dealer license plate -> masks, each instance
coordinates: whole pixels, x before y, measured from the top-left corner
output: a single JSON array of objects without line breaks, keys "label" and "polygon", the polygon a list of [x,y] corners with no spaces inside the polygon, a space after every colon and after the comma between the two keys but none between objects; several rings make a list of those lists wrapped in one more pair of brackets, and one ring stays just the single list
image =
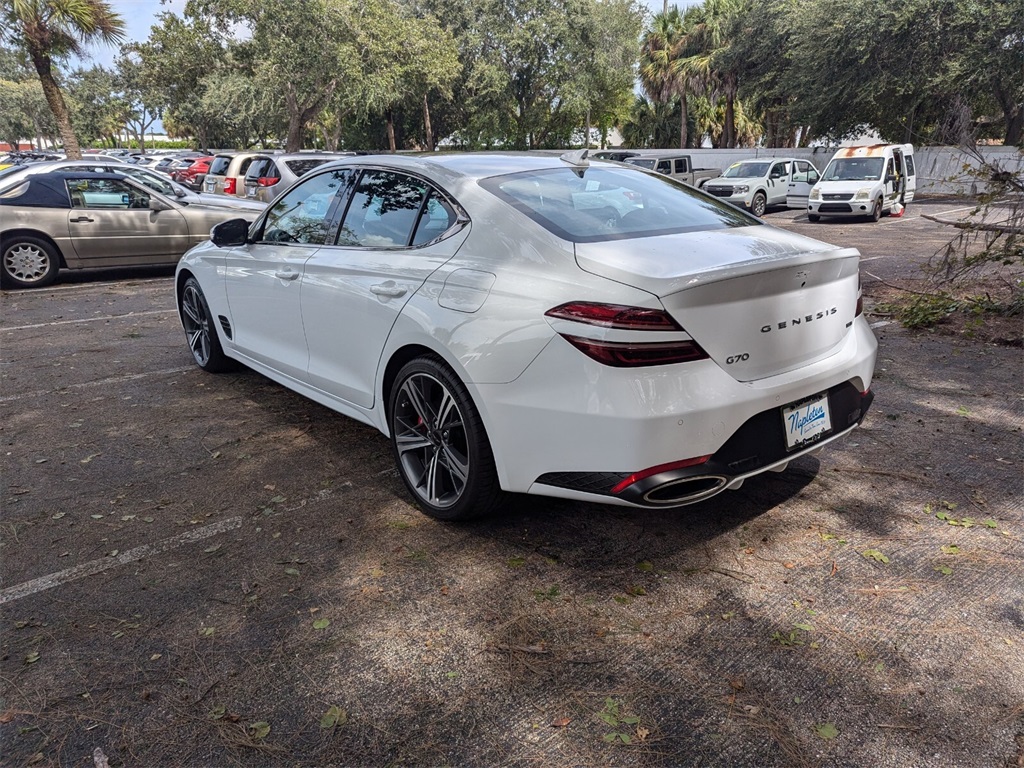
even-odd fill
[{"label": "dealer license plate", "polygon": [[792,450],[814,441],[824,434],[830,432],[832,428],[827,393],[794,405],[783,407],[782,411],[787,450]]}]

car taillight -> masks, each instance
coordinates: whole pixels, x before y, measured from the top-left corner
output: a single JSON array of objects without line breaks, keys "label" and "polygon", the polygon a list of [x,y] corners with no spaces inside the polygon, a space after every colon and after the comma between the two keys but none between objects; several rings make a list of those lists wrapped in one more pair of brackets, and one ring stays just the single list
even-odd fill
[{"label": "car taillight", "polygon": [[641,308],[637,307],[587,302],[570,302],[548,310],[545,315],[554,318],[574,321],[607,328],[631,330],[646,330],[679,331],[683,330],[673,318],[662,310]]},{"label": "car taillight", "polygon": [[[582,337],[574,334],[559,332],[564,339],[593,360],[612,367],[635,367],[664,365],[708,359],[707,353],[693,340],[647,342],[637,341],[612,341]],[[545,313],[548,317],[618,330],[686,332],[666,311],[638,307],[582,302],[571,302],[554,308]]]},{"label": "car taillight", "polygon": [[257,182],[258,185],[262,187],[269,187],[274,185],[280,181],[280,177],[260,177]]},{"label": "car taillight", "polygon": [[589,357],[600,363],[613,367],[636,367],[664,365],[695,361],[708,358],[707,354],[695,341],[689,340],[674,342],[614,342],[602,341],[561,334],[567,341]]},{"label": "car taillight", "polygon": [[224,190],[225,194],[236,194],[236,180],[233,176],[225,179],[224,186]]},{"label": "car taillight", "polygon": [[860,275],[858,272],[858,279],[857,298],[855,310],[855,317],[860,316],[863,312],[863,301],[862,284]]}]

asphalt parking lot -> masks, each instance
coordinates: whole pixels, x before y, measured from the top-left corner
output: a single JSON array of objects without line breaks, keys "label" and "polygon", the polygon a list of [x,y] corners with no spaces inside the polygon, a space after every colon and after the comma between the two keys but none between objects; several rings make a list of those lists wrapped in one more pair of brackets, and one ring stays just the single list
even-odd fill
[{"label": "asphalt parking lot", "polygon": [[[881,315],[871,317],[881,344],[872,409],[862,428],[832,448],[700,505],[658,513],[518,496],[501,517],[466,525],[438,524],[415,511],[394,468],[386,439],[247,371],[213,377],[194,368],[175,314],[170,270],[67,274],[51,289],[3,293],[0,299],[0,505],[0,752],[3,765],[219,766],[434,765],[487,766],[915,766],[1024,767],[1024,400],[1021,349],[903,328]],[[811,224],[796,211],[769,212],[771,223],[861,251],[868,307],[879,286],[909,278],[949,235],[920,212],[954,217],[964,202],[937,200],[912,204],[902,219]]]}]

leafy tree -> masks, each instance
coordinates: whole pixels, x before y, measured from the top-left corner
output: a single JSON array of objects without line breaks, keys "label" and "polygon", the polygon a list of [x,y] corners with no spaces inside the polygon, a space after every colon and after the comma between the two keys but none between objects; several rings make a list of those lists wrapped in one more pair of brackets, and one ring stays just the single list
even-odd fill
[{"label": "leafy tree", "polygon": [[118,92],[118,83],[116,73],[101,66],[95,66],[89,69],[77,69],[69,78],[67,87],[76,135],[85,143],[101,141],[117,146],[119,137],[129,115],[128,105]]},{"label": "leafy tree", "polygon": [[128,46],[115,62],[117,71],[116,80],[124,108],[122,114],[128,131],[135,137],[140,151],[145,152],[145,132],[160,118],[166,99],[166,92],[150,77],[144,62],[132,46]]},{"label": "leafy tree", "polygon": [[203,148],[211,146],[210,140],[219,132],[223,133],[224,112],[208,112],[201,108],[204,94],[211,75],[229,66],[227,47],[222,36],[215,31],[210,18],[187,14],[182,17],[166,12],[158,15],[159,23],[152,26],[148,41],[131,46],[137,56],[145,81],[163,90],[163,119],[165,127],[172,127],[183,135],[194,135]]},{"label": "leafy tree", "polygon": [[81,152],[72,124],[71,117],[54,69],[54,64],[72,54],[83,55],[83,44],[96,41],[113,44],[121,40],[124,35],[123,21],[104,0],[10,0],[4,7],[6,36],[26,51],[38,76],[47,102],[53,114],[68,157],[79,160]]}]

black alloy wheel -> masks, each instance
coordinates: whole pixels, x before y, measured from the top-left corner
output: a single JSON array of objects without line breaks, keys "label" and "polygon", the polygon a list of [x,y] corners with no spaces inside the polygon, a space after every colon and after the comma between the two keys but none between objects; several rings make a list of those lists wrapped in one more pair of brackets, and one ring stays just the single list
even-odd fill
[{"label": "black alloy wheel", "polygon": [[429,516],[446,521],[466,520],[487,515],[499,507],[502,499],[492,452],[481,419],[465,387],[447,366],[434,357],[421,357],[408,362],[398,373],[391,392],[388,415],[393,453],[402,479],[422,510]]},{"label": "black alloy wheel", "polygon": [[205,371],[215,373],[235,369],[236,363],[225,355],[207,302],[196,277],[188,277],[182,290],[179,311],[190,350],[197,365]]}]

